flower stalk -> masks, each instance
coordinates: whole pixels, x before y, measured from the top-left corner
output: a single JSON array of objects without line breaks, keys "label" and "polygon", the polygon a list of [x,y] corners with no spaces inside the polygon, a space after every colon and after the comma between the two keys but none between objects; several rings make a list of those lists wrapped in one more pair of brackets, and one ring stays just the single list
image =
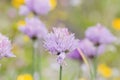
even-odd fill
[{"label": "flower stalk", "polygon": [[62,80],[62,65],[60,65],[59,77],[59,80]]},{"label": "flower stalk", "polygon": [[[40,80],[38,79],[42,80],[41,71],[41,56],[37,54],[37,49],[36,45],[37,47],[36,42],[34,39],[33,43],[34,47],[33,46],[33,51],[32,55],[33,53],[32,58],[33,62],[31,63],[33,64],[32,67],[32,72],[34,80]],[[37,79],[36,77],[37,75]],[[39,62],[38,63],[38,61],[39,61]]]},{"label": "flower stalk", "polygon": [[93,60],[93,74],[94,80],[96,80],[97,74],[97,58],[96,56]]}]

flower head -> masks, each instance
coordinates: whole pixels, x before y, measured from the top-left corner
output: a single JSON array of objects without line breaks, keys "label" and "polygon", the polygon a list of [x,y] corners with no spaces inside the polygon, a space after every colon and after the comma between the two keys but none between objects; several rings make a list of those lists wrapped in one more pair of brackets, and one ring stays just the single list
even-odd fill
[{"label": "flower head", "polygon": [[58,55],[57,61],[60,63],[62,63],[65,57],[66,52],[67,53],[71,53],[70,52],[77,48],[78,42],[78,41],[79,40],[75,39],[74,34],[69,33],[67,28],[53,28],[53,32],[50,32],[45,39],[44,45],[47,50],[50,51],[51,54]]},{"label": "flower head", "polygon": [[[94,57],[101,54],[105,51],[104,48],[105,50],[105,46],[103,45],[101,45],[97,47],[89,40],[87,39],[83,39],[85,40],[80,40],[79,43],[79,47],[78,48],[82,51],[84,55],[90,58]],[[70,58],[77,59],[81,60],[82,58],[79,51],[77,50],[79,49],[76,49],[69,54],[68,55]]]},{"label": "flower head", "polygon": [[25,0],[12,0],[12,5],[16,8],[18,8],[25,3]]},{"label": "flower head", "polygon": [[46,14],[50,11],[51,6],[50,8],[50,4],[49,0],[43,0],[45,1],[41,0],[34,0],[33,8],[35,13],[38,14],[43,14],[41,15]]},{"label": "flower head", "polygon": [[23,75],[19,75],[17,78],[17,80],[33,80],[32,76],[29,74],[25,74]]},{"label": "flower head", "polygon": [[112,23],[113,28],[116,30],[120,30],[120,18],[116,18],[118,19],[114,19]]},{"label": "flower head", "polygon": [[47,30],[45,26],[38,18],[34,17],[35,18],[26,18],[26,22],[25,26],[23,26],[19,27],[20,31],[21,31],[27,35],[31,38],[33,39],[40,38],[44,38],[47,33]]},{"label": "flower head", "polygon": [[112,70],[108,65],[104,64],[99,64],[98,67],[98,71],[102,76],[106,78],[110,78],[112,75]]},{"label": "flower head", "polygon": [[50,5],[52,10],[53,9],[56,7],[57,3],[57,1],[55,0],[50,0]]},{"label": "flower head", "polygon": [[92,55],[96,54],[96,48],[92,42],[87,39],[83,39],[85,40],[81,40],[79,44],[79,47],[85,55],[90,56],[94,56]]},{"label": "flower head", "polygon": [[86,35],[86,39],[87,38],[96,44],[104,44],[113,43],[111,42],[115,41],[116,38],[115,38],[109,30],[102,25],[101,24],[97,24],[96,26],[91,27],[87,29],[85,35]]},{"label": "flower head", "polygon": [[[36,14],[41,15],[45,15],[46,14],[51,10],[55,8],[57,3],[56,0],[43,0],[45,1],[41,0],[25,0],[25,6],[20,8],[20,12],[23,13],[24,13],[23,16],[24,14],[26,15],[29,11],[30,11]],[[27,13],[25,14],[25,13],[26,11]]]},{"label": "flower head", "polygon": [[16,56],[12,54],[14,53],[11,52],[12,48],[12,46],[10,40],[6,37],[1,34],[0,35],[0,59],[4,57],[14,57]]}]

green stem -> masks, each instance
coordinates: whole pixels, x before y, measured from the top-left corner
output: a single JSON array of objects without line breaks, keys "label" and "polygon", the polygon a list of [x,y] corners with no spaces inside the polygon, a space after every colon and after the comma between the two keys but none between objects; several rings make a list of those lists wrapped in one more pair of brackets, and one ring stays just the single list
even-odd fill
[{"label": "green stem", "polygon": [[36,63],[38,63],[38,70],[40,74],[40,80],[42,80],[42,75],[41,71],[42,73],[42,68],[41,63],[42,65],[41,61],[42,63],[41,59],[42,61],[41,56],[42,55],[38,55],[38,58],[36,59],[40,59],[36,61],[40,61]]},{"label": "green stem", "polygon": [[[98,53],[96,49],[96,54],[93,60],[93,70],[92,68],[93,72],[92,70],[93,77],[92,80],[96,80],[97,76],[97,67],[98,63],[97,59]],[[98,49],[99,44],[97,44],[96,46]]]},{"label": "green stem", "polygon": [[40,77],[39,76],[40,80],[42,80],[41,67],[41,55],[37,54],[37,50],[35,45],[36,43],[35,42],[37,41],[33,41],[33,47],[32,60],[33,60],[32,65],[32,71],[33,79],[36,71],[37,73]]},{"label": "green stem", "polygon": [[[34,51],[35,53],[34,47],[33,47],[32,60],[32,74],[34,79],[35,66],[35,56]],[[34,45],[34,44],[33,43],[33,45]]]},{"label": "green stem", "polygon": [[59,76],[59,80],[62,80],[62,66],[60,64],[60,71]]},{"label": "green stem", "polygon": [[93,61],[93,75],[94,79],[92,80],[96,80],[97,74],[97,56],[96,56]]},{"label": "green stem", "polygon": [[94,76],[93,75],[92,69],[90,69],[90,80],[94,80]]}]

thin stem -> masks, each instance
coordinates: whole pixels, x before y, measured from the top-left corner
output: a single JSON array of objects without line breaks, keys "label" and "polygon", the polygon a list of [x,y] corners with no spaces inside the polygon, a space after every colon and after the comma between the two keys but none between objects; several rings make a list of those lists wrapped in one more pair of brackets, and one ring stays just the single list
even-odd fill
[{"label": "thin stem", "polygon": [[[40,60],[37,60],[38,66],[38,70],[40,74],[40,80],[42,80],[42,72],[41,74],[42,70],[42,65],[41,67],[42,63],[41,59],[42,61],[41,56],[41,55],[37,55],[39,56],[36,58]],[[39,61],[39,62],[38,63],[38,61]]]},{"label": "thin stem", "polygon": [[34,79],[35,67],[35,56],[36,58],[35,53],[34,43],[35,43],[33,40],[33,47],[32,60],[32,74]]},{"label": "thin stem", "polygon": [[62,66],[60,64],[60,71],[59,76],[59,80],[62,80]]},{"label": "thin stem", "polygon": [[[37,79],[42,80],[42,76],[41,69],[42,71],[41,66],[41,55],[37,54],[38,53],[36,45],[36,41],[33,41],[33,51],[32,55],[33,53],[32,57],[33,63],[32,68],[33,66],[32,75],[33,73],[33,78],[35,77],[35,73],[36,71],[39,76],[39,78]],[[35,79],[34,78],[34,80],[35,80]]]},{"label": "thin stem", "polygon": [[41,60],[41,55],[39,55],[37,50],[39,49],[37,49],[36,40],[34,40],[33,43],[33,47],[32,60],[33,60],[32,65],[32,73],[34,80],[35,80],[35,72],[36,73],[37,73],[36,77],[37,76],[39,80],[42,80],[42,74],[41,71],[42,73],[41,69],[42,71],[41,66],[42,62],[41,64],[42,60],[41,62],[42,58]]},{"label": "thin stem", "polygon": [[94,75],[92,71],[92,69],[90,69],[90,80],[94,80]]},{"label": "thin stem", "polygon": [[34,79],[34,76],[36,68],[36,52],[35,45],[35,41],[33,41],[33,46],[32,59],[32,73]]},{"label": "thin stem", "polygon": [[[93,60],[93,72],[94,80],[96,80],[97,76],[97,67],[98,63],[97,59],[98,53],[96,49],[96,54]],[[98,49],[99,44],[96,46],[97,48]]]},{"label": "thin stem", "polygon": [[97,56],[96,56],[93,61],[93,68],[94,80],[96,80],[97,74]]}]

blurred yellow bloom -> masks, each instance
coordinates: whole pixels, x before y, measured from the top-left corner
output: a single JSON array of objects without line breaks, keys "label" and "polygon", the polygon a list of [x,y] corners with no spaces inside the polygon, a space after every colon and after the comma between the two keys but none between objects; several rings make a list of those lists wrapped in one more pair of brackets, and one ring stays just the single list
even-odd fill
[{"label": "blurred yellow bloom", "polygon": [[26,34],[23,38],[24,42],[29,42],[30,40],[30,39]]},{"label": "blurred yellow bloom", "polygon": [[17,8],[18,8],[25,3],[25,0],[12,0],[12,2],[11,2],[14,7]]},{"label": "blurred yellow bloom", "polygon": [[120,30],[120,18],[116,18],[118,19],[113,20],[112,25],[115,30]]},{"label": "blurred yellow bloom", "polygon": [[87,80],[85,78],[81,78],[78,80]]},{"label": "blurred yellow bloom", "polygon": [[108,78],[112,76],[112,71],[110,67],[109,67],[105,64],[102,64],[98,65],[98,71],[103,77]]},{"label": "blurred yellow bloom", "polygon": [[32,76],[29,74],[25,74],[23,75],[19,75],[17,78],[17,80],[33,80]]},{"label": "blurred yellow bloom", "polygon": [[24,20],[21,20],[17,22],[17,26],[25,26],[25,24],[26,24]]},{"label": "blurred yellow bloom", "polygon": [[53,10],[56,6],[57,5],[57,1],[55,0],[50,0],[51,9]]}]

